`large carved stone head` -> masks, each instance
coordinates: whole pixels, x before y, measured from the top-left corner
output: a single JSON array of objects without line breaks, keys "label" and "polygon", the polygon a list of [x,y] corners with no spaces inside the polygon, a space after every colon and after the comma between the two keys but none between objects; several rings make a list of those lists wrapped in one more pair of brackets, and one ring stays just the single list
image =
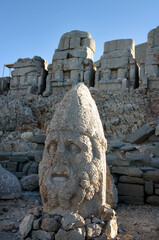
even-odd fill
[{"label": "large carved stone head", "polygon": [[47,130],[47,136],[45,144],[45,148],[42,161],[39,166],[40,188],[43,204],[43,209],[45,213],[63,215],[65,211],[72,211],[77,212],[84,217],[87,217],[91,214],[98,215],[99,208],[106,202],[106,164],[105,153],[107,145],[104,135],[103,129],[96,105],[88,89],[84,84],[80,83],[73,88],[66,94],[55,113]]}]

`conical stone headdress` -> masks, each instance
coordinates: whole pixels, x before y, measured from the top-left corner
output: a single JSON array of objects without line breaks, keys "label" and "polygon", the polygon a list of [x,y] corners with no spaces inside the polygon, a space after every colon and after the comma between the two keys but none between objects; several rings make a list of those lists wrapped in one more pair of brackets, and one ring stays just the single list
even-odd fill
[{"label": "conical stone headdress", "polygon": [[48,127],[47,132],[47,136],[49,132],[56,131],[63,131],[61,130],[69,131],[73,131],[81,133],[93,138],[97,140],[104,146],[106,151],[106,139],[105,139],[102,125],[95,101],[92,98],[88,88],[82,83],[79,83],[79,84],[73,87],[65,96],[60,104],[59,104],[57,109]]}]

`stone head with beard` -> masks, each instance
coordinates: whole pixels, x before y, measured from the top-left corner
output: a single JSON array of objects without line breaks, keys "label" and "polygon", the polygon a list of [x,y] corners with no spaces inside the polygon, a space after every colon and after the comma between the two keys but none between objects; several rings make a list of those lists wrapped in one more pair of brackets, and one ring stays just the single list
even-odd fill
[{"label": "stone head with beard", "polygon": [[67,211],[77,212],[85,218],[91,215],[95,215],[98,216],[99,208],[106,203],[106,162],[105,155],[107,144],[105,139],[102,125],[95,102],[94,102],[88,89],[82,82],[74,87],[67,93],[58,107],[48,127],[46,135],[47,135],[43,157],[39,167],[40,188],[43,204],[43,209],[45,213],[52,214],[62,215]]}]

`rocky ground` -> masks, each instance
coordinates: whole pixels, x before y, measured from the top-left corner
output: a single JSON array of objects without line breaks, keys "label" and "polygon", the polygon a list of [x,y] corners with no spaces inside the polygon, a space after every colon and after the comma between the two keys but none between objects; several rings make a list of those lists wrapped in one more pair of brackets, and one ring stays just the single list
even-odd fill
[{"label": "rocky ground", "polygon": [[[159,207],[152,206],[148,205],[141,206],[127,205],[120,205],[119,203],[117,210],[118,219],[119,233],[116,240],[155,240],[159,239]],[[15,200],[0,200],[0,240],[21,240],[19,233],[19,225],[23,218],[28,213],[31,208],[41,205],[41,200],[38,192],[24,192],[21,199]]]}]

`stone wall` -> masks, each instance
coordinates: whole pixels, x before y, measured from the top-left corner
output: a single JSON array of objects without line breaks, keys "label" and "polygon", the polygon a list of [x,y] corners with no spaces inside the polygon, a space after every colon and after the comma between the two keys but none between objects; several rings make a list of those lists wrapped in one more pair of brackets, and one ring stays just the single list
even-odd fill
[{"label": "stone wall", "polygon": [[46,85],[46,77],[47,73],[46,69],[47,65],[46,61],[40,57],[36,56],[32,59],[28,58],[21,59],[23,58],[18,59],[14,64],[14,69],[11,73],[12,75],[12,79],[10,87],[10,93],[16,95],[21,93],[22,94],[42,94],[45,89]]},{"label": "stone wall", "polygon": [[100,60],[95,63],[96,67],[95,86],[100,89],[108,89],[112,90],[124,88],[134,88],[138,87],[139,83],[138,82],[138,69],[135,58],[135,44],[133,40],[131,39],[118,39],[120,40],[115,40],[107,42],[104,43],[104,52],[100,59]]}]

